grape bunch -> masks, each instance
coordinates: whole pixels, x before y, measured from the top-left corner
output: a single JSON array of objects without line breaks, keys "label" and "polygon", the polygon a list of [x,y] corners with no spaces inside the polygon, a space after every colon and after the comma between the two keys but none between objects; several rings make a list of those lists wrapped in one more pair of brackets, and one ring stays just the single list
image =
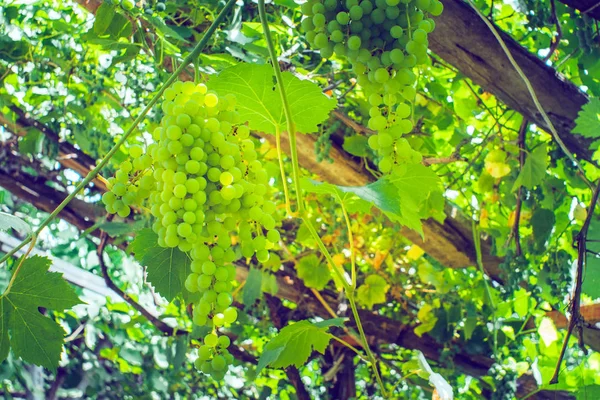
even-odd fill
[{"label": "grape bunch", "polygon": [[200,298],[193,311],[193,324],[214,328],[204,338],[204,345],[199,349],[200,370],[217,378],[222,377],[232,359],[227,349],[229,338],[218,335],[217,329],[235,323],[238,311],[233,307],[232,282],[237,274],[233,263],[241,256],[233,248],[232,235],[240,244],[241,255],[247,258],[255,257],[261,263],[267,263],[272,256],[270,250],[281,239],[274,216],[276,209],[275,203],[266,199],[268,188],[268,175],[259,159],[253,142],[249,137],[249,128],[241,122],[235,110],[235,96],[219,97],[202,84],[196,85],[190,82],[178,82],[166,91],[162,109],[165,114],[160,125],[152,134],[157,144],[152,156],[156,163],[154,173],[158,188],[151,196],[151,210],[156,219],[153,228],[159,237],[159,245],[166,247],[178,247],[181,251],[189,252],[192,273],[186,278],[185,287],[192,293],[199,292]]},{"label": "grape bunch", "polygon": [[129,154],[133,162],[128,160],[123,161],[120,165],[114,176],[108,179],[108,187],[110,191],[103,194],[102,200],[108,213],[116,214],[124,218],[128,217],[131,212],[131,206],[138,204],[142,204],[150,195],[155,185],[155,183],[151,169],[153,162],[152,158],[148,155],[143,153],[143,149],[138,145],[134,145],[129,148]]},{"label": "grape bunch", "polygon": [[126,217],[130,212],[129,205],[144,203],[154,218],[152,228],[158,237],[158,245],[167,248],[177,248],[189,256],[191,272],[184,284],[189,293],[199,293],[199,299],[193,306],[192,319],[194,324],[208,327],[209,331],[204,337],[195,363],[199,370],[220,380],[234,359],[227,349],[231,340],[219,332],[220,328],[229,326],[237,320],[237,310],[233,305],[233,281],[236,276],[235,261],[242,257],[255,258],[267,268],[278,269],[282,262],[272,250],[280,241],[275,202],[268,200],[269,176],[260,160],[249,130],[237,114],[235,96],[229,95],[222,97],[208,90],[207,85],[188,82],[177,82],[165,92],[161,108],[164,115],[159,126],[152,133],[153,142],[144,153],[141,147],[133,146],[128,150],[133,161],[124,161],[110,182],[111,192],[103,196],[107,210]]},{"label": "grape bunch", "polygon": [[517,379],[518,375],[512,366],[495,363],[493,364],[488,372],[488,376],[492,377],[495,386],[490,399],[497,400],[511,400],[516,398],[517,388]]},{"label": "grape bunch", "polygon": [[431,17],[441,15],[443,4],[438,0],[309,0],[300,7],[305,18],[300,22],[308,42],[320,51],[321,57],[328,58],[334,55],[347,58],[370,105],[368,127],[378,133],[369,143],[379,156],[379,166],[382,172],[393,172],[394,167],[403,164],[421,162],[421,156],[401,136],[412,131],[413,124],[410,118],[412,111],[412,103],[416,95],[416,75],[411,69],[418,65],[427,63],[428,34],[434,30],[436,24]]}]

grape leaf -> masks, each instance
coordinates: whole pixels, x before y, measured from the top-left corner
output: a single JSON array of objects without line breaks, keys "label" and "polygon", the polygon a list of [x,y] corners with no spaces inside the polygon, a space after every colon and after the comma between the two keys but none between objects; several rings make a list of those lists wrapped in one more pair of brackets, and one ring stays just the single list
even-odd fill
[{"label": "grape leaf", "polygon": [[378,275],[369,275],[361,286],[357,290],[357,299],[359,303],[371,309],[376,304],[382,303],[386,301],[386,295],[390,287],[390,286],[384,278]]},{"label": "grape leaf", "polygon": [[543,247],[550,235],[554,226],[556,217],[553,211],[543,208],[538,208],[533,214],[530,221],[533,231],[533,237],[535,242],[538,247]]},{"label": "grape leaf", "polygon": [[12,228],[20,232],[25,233],[30,233],[31,230],[28,224],[20,218],[13,215],[2,212],[0,212],[0,230],[6,231]]},{"label": "grape leaf", "polygon": [[262,274],[260,270],[256,268],[250,268],[246,281],[244,288],[242,301],[245,306],[249,306],[253,305],[256,300],[260,297],[261,293],[262,278]]},{"label": "grape leaf", "polygon": [[545,144],[542,144],[532,151],[527,157],[522,169],[513,185],[512,191],[518,190],[519,186],[523,186],[529,189],[533,189],[535,186],[540,184],[546,174],[548,152]]},{"label": "grape leaf", "polygon": [[579,112],[578,116],[575,120],[576,124],[572,131],[574,133],[578,133],[585,137],[594,138],[600,137],[600,98],[593,97],[587,104],[585,104]]},{"label": "grape leaf", "polygon": [[274,338],[266,345],[258,363],[257,373],[267,366],[274,368],[283,368],[293,365],[300,367],[305,363],[313,350],[323,354],[332,336],[328,331],[329,327],[333,326],[342,327],[344,319],[338,318],[314,324],[306,320],[303,320],[287,326],[280,331],[278,335]]},{"label": "grape leaf", "polygon": [[439,185],[440,181],[438,176],[430,169],[421,165],[407,166],[403,174],[392,177],[384,177],[374,182],[364,186],[352,187],[337,186],[332,184],[316,182],[305,178],[300,185],[307,191],[320,194],[330,194],[343,202],[348,212],[353,213],[357,212],[365,214],[370,212],[373,206],[385,213],[388,218],[418,232],[423,236],[421,220],[421,207],[432,192],[441,190]]},{"label": "grape leaf", "polygon": [[38,308],[43,307],[51,310],[62,311],[82,302],[60,273],[48,273],[51,261],[45,257],[33,256],[24,260],[19,272],[9,293],[4,293],[0,299],[0,361],[4,360],[8,355],[9,348],[12,348],[14,354],[29,363],[42,366],[55,372],[61,355],[64,332],[63,328],[51,319],[41,314]]},{"label": "grape leaf", "polygon": [[355,135],[351,136],[344,137],[343,149],[349,153],[356,156],[361,157],[365,157],[368,155],[367,151],[368,145],[368,141],[366,137],[361,135]]},{"label": "grape leaf", "polygon": [[298,275],[304,282],[307,287],[322,290],[328,283],[331,279],[331,274],[328,267],[323,263],[321,263],[318,257],[314,254],[307,255],[299,260],[296,266]]},{"label": "grape leaf", "polygon": [[93,26],[94,33],[99,36],[103,35],[110,26],[112,21],[115,14],[115,10],[113,5],[108,2],[103,2],[100,6],[96,12],[95,16],[95,20]]},{"label": "grape leaf", "polygon": [[[281,131],[287,131],[286,120],[279,91],[276,86],[273,70],[270,65],[245,64],[241,63],[226,69],[210,80],[209,87],[220,95],[233,94],[237,97],[237,106],[241,120],[249,122],[250,129],[267,133],[275,134],[277,126]],[[301,80],[288,71],[282,74],[291,113],[298,133],[309,133],[318,131],[317,126],[328,118],[329,112],[335,108],[336,102],[324,95],[317,85],[307,80]]]},{"label": "grape leaf", "polygon": [[420,211],[423,204],[430,195],[437,191],[441,191],[441,182],[438,176],[432,169],[421,164],[413,164],[405,167],[404,171],[397,174],[389,178],[398,189],[398,196],[399,206],[402,211],[399,222],[419,233],[422,237],[424,236],[422,228]]},{"label": "grape leaf", "polygon": [[143,229],[137,233],[135,238],[129,246],[129,250],[134,253],[135,258],[147,269],[147,279],[158,292],[170,302],[181,293],[186,301],[192,299],[193,295],[185,289],[184,283],[188,275],[192,272],[190,267],[191,261],[187,254],[176,248],[163,248],[158,245],[158,236],[150,229]]}]

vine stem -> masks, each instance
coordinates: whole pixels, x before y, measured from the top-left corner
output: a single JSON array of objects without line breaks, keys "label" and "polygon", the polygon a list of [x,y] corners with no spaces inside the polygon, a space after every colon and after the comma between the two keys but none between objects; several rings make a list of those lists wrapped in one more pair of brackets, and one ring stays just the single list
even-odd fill
[{"label": "vine stem", "polygon": [[366,360],[365,360],[361,352],[355,347],[350,344],[346,341],[334,335],[332,335],[332,338],[337,341],[341,344],[345,346],[355,352],[359,358],[360,358],[364,361],[368,361]]},{"label": "vine stem", "polygon": [[[296,137],[296,130],[285,91],[282,74],[279,65],[273,42],[271,36],[268,22],[266,17],[265,0],[258,0],[258,7],[262,26],[267,44],[268,51],[272,62],[277,84],[281,99],[287,127],[293,171],[293,178],[298,201],[297,210],[298,215],[302,215],[304,211],[304,205],[302,199],[302,194],[300,184],[300,171],[298,159]],[[285,175],[283,169],[282,170],[283,177]],[[281,155],[279,154],[281,161]]]},{"label": "vine stem", "polygon": [[[327,261],[330,267],[338,276],[343,286],[349,301],[359,332],[362,343],[369,359],[382,393],[383,397],[387,397],[384,385],[378,370],[376,360],[370,348],[359,316],[354,297],[354,288],[347,282],[343,269],[337,266],[312,223],[306,214],[303,200],[303,196],[300,184],[300,170],[298,159],[296,140],[296,130],[286,94],[282,76],[274,46],[270,32],[264,0],[258,0],[258,6],[259,14],[274,72],[281,99],[287,126],[292,164],[292,171],[298,205],[297,206],[297,216],[301,218],[307,227]],[[280,152],[277,153],[280,158],[280,165],[282,176],[285,182],[285,172],[283,171]]]},{"label": "vine stem", "polygon": [[481,12],[474,3],[473,0],[467,0],[474,10],[487,26],[494,36],[500,45],[503,51],[518,74],[526,86],[529,93],[539,113],[540,113],[552,136],[564,153],[577,168],[583,180],[590,189],[594,188],[593,184],[588,180],[583,169],[572,153],[568,149],[560,137],[558,132],[540,103],[539,100],[531,83],[512,55],[510,51],[501,37],[497,30],[493,25]]},{"label": "vine stem", "polygon": [[354,291],[356,288],[356,268],[355,259],[356,257],[355,252],[355,248],[353,236],[352,229],[350,221],[349,216],[341,198],[340,199],[338,195],[338,199],[341,205],[342,212],[344,216],[346,222],[348,233],[348,237],[351,253],[351,286]]},{"label": "vine stem", "polygon": [[203,37],[177,68],[160,88],[121,138],[111,149],[101,161],[76,187],[56,208],[42,223],[34,233],[30,235],[0,259],[0,265],[28,243],[42,231],[76,196],[85,187],[97,176],[123,144],[125,143],[152,108],[160,99],[165,90],[172,84],[190,63],[197,59],[214,33],[229,11],[237,1],[235,0],[228,0],[228,2],[207,30]]},{"label": "vine stem", "polygon": [[281,132],[278,124],[276,127],[276,146],[280,169],[285,200],[286,210],[289,215],[293,215],[291,208],[291,206],[288,187],[287,180],[284,167],[283,158],[281,147]]},{"label": "vine stem", "polygon": [[10,280],[7,287],[4,292],[0,297],[1,298],[7,296],[10,292],[13,285],[20,270],[26,259],[34,248],[36,243],[37,237],[38,236],[34,234],[33,233],[31,242],[29,247],[25,254],[23,255]]}]

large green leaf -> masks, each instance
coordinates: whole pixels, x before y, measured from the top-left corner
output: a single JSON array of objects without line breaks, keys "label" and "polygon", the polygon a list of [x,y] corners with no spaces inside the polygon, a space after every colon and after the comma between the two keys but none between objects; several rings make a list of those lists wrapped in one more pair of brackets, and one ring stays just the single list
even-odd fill
[{"label": "large green leaf", "polygon": [[590,138],[596,138],[600,137],[600,99],[595,97],[590,99],[590,101],[582,107],[575,121],[576,124],[572,131],[573,133],[577,133]]},{"label": "large green leaf", "polygon": [[147,270],[147,279],[162,296],[171,301],[181,293],[185,299],[190,299],[191,294],[183,287],[187,276],[192,272],[190,267],[191,261],[188,255],[176,248],[163,248],[158,245],[158,236],[150,229],[144,229],[137,233],[135,238],[130,245],[130,250],[134,253],[135,257]]},{"label": "large green leaf", "polygon": [[15,356],[22,358],[26,362],[42,366],[56,372],[61,353],[64,334],[63,328],[51,319],[41,314],[39,310],[40,307],[58,311],[62,311],[82,302],[60,273],[48,273],[51,262],[48,258],[33,256],[24,261],[9,293],[5,293],[0,300],[0,360],[5,359],[11,347]]},{"label": "large green leaf", "polygon": [[[241,119],[249,122],[249,127],[254,130],[272,134],[276,132],[277,127],[282,131],[287,131],[285,118],[281,98],[276,86],[273,70],[270,65],[244,64],[239,64],[233,67],[225,69],[217,76],[212,78],[209,83],[209,87],[221,95],[234,94],[237,99],[237,106]],[[307,80],[301,80],[288,71],[282,74],[291,113],[297,132],[304,133],[317,132],[317,126],[328,118],[329,113],[336,105],[335,101],[325,96],[317,85]]]},{"label": "large green leaf", "polygon": [[343,319],[334,319],[314,324],[306,320],[299,321],[282,329],[277,336],[266,345],[258,363],[257,373],[267,366],[274,368],[283,368],[293,365],[300,367],[306,362],[313,350],[323,354],[332,336],[328,331],[329,327],[334,326],[343,327]]},{"label": "large green leaf", "polygon": [[405,166],[400,173],[390,176],[385,176],[374,182],[364,186],[350,187],[341,186],[304,179],[301,184],[304,190],[320,194],[329,194],[343,202],[349,212],[369,213],[373,206],[380,210],[393,221],[398,222],[418,232],[423,235],[421,220],[421,208],[431,194],[437,191],[441,191],[440,178],[429,168],[419,164]]},{"label": "large green leaf", "polygon": [[518,190],[519,186],[523,186],[529,189],[533,189],[537,185],[541,183],[546,174],[548,153],[546,145],[542,144],[532,151],[527,157],[522,170],[520,172],[513,186],[512,190],[514,191]]}]

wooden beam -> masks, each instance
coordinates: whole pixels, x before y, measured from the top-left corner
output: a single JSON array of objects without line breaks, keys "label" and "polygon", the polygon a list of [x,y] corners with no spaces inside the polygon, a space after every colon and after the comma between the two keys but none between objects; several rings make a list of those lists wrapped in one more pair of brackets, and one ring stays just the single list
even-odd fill
[{"label": "wooden beam", "polygon": [[[78,173],[81,177],[86,177],[90,170],[94,168],[97,161],[70,143],[60,138],[59,134],[30,116],[28,113],[13,105],[8,107],[17,116],[15,121],[0,112],[0,125],[17,136],[24,136],[28,133],[29,129],[34,129],[40,131],[46,138],[52,142],[57,143],[59,151],[57,161],[64,167],[72,170]],[[105,183],[100,178],[96,177],[93,182],[102,192],[107,190]]]},{"label": "wooden beam", "polygon": [[[548,127],[535,105],[523,81],[511,64],[500,45],[487,26],[467,2],[460,0],[442,0],[444,10],[441,16],[435,19],[436,27],[429,40],[431,50],[474,82],[535,124],[548,131]],[[509,35],[498,29],[511,54],[530,81],[543,108],[556,128],[560,137],[572,153],[583,159],[591,161],[593,152],[589,147],[591,140],[571,133],[577,114],[583,105],[588,102],[588,98],[578,87],[544,63],[541,59],[524,48]]]}]

